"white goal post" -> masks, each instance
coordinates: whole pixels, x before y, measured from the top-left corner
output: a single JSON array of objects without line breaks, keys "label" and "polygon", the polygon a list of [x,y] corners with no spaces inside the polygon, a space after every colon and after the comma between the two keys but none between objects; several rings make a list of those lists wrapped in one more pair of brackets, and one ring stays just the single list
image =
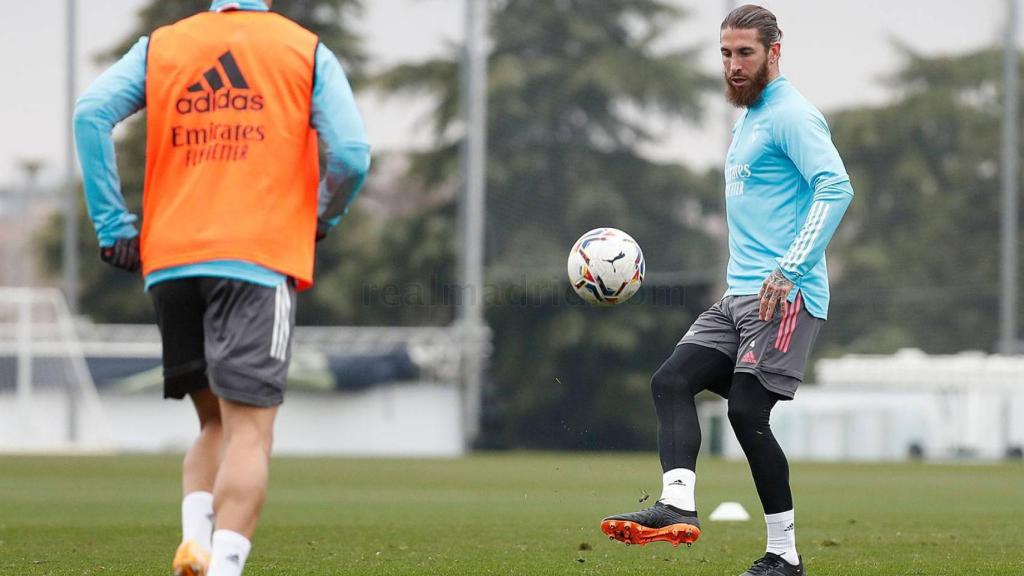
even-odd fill
[{"label": "white goal post", "polygon": [[60,291],[52,288],[5,288],[0,288],[0,451],[15,452],[66,451],[70,452],[103,451],[113,446],[111,427],[106,419],[75,328],[74,320]]}]

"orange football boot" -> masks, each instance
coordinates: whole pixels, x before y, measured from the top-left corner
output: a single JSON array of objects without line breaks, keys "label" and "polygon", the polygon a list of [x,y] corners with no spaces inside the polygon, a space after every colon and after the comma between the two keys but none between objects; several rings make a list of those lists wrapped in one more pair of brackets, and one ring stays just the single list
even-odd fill
[{"label": "orange football boot", "polygon": [[701,533],[699,521],[694,513],[689,513],[659,502],[648,508],[636,512],[607,517],[601,522],[601,530],[611,539],[630,544],[644,545],[651,542],[661,541],[671,543],[674,547],[684,543],[689,546],[699,538]]},{"label": "orange football boot", "polygon": [[205,576],[208,569],[210,559],[209,554],[197,543],[193,540],[186,540],[181,543],[177,549],[172,564],[173,576]]}]

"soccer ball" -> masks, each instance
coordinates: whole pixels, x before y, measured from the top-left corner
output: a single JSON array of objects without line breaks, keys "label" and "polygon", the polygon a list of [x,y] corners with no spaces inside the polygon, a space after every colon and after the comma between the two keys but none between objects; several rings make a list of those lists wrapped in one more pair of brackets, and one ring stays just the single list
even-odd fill
[{"label": "soccer ball", "polygon": [[567,268],[570,283],[578,295],[589,303],[597,305],[612,305],[624,302],[637,292],[643,280],[645,269],[645,264],[642,252],[638,244],[626,233],[614,228],[598,228],[585,233],[574,245],[569,255]]}]

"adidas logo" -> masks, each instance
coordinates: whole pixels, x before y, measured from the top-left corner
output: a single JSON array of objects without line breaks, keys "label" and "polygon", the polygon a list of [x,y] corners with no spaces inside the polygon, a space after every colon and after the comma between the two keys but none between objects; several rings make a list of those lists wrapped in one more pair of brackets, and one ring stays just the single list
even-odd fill
[{"label": "adidas logo", "polygon": [[237,565],[241,565],[239,554],[231,554],[226,557],[226,561],[227,560]]},{"label": "adidas logo", "polygon": [[673,485],[686,486],[685,482],[680,479],[677,479],[669,483],[669,485]]},{"label": "adidas logo", "polygon": [[753,364],[757,364],[757,359],[752,350],[748,350],[742,357],[740,361],[742,363]]},{"label": "adidas logo", "polygon": [[795,524],[794,523],[790,523],[785,529],[784,527],[784,532],[786,532],[794,530],[795,526]]},{"label": "adidas logo", "polygon": [[[248,93],[250,86],[230,50],[217,58],[217,63],[202,74],[202,79],[191,84],[187,89],[187,95],[176,100],[176,111],[181,115],[215,112],[219,110],[258,111],[264,109],[264,99],[262,95]],[[247,93],[238,93],[243,89]]]}]

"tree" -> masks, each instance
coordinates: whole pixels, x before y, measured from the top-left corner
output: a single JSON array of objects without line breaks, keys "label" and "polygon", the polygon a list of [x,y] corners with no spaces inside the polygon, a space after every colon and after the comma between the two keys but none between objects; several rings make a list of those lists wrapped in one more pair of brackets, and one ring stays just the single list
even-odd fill
[{"label": "tree", "polygon": [[[96,240],[92,224],[87,218],[83,204],[80,211],[81,219],[78,249],[82,256],[80,305],[82,312],[99,322],[152,322],[152,307],[143,293],[138,278],[98,264]],[[359,37],[354,31],[354,17],[362,13],[363,0],[302,0],[278,3],[275,10],[299,23],[317,34],[321,41],[336,54],[354,83],[361,81],[366,60]],[[145,168],[146,128],[144,111],[128,121],[124,137],[117,142],[118,167],[122,183],[122,191],[131,210],[140,215]],[[112,50],[101,57],[107,62],[121,57],[142,36],[159,27],[209,9],[211,2],[207,0],[178,0],[171,2],[152,0],[139,14],[137,27]],[[42,234],[44,269],[58,270],[60,266],[61,218],[57,217]]]},{"label": "tree", "polygon": [[1000,190],[999,151],[1002,103],[1001,54],[999,50],[985,50],[961,55],[929,58],[904,48],[906,65],[891,81],[900,97],[890,106],[844,110],[832,118],[834,139],[845,160],[857,194],[833,250],[839,265],[833,268],[833,318],[824,332],[821,352],[891,352],[903,347],[916,347],[932,353],[949,353],[967,349],[993,350],[997,335]]},{"label": "tree", "polygon": [[[488,87],[487,261],[489,290],[486,317],[495,335],[484,445],[573,448],[651,446],[654,417],[629,419],[627,414],[651,412],[647,380],[681,334],[696,309],[707,305],[706,284],[687,291],[655,286],[655,277],[634,303],[615,310],[596,310],[579,305],[565,283],[565,256],[576,238],[591,227],[614,226],[627,230],[643,246],[652,275],[717,266],[718,248],[702,227],[708,213],[721,212],[720,176],[697,176],[678,166],[654,163],[643,156],[642,147],[656,142],[657,126],[676,120],[698,120],[701,93],[712,81],[697,71],[694,50],[659,51],[667,28],[684,14],[665,2],[625,0],[510,0],[493,2]],[[460,140],[458,63],[455,56],[396,66],[374,80],[387,93],[431,96],[435,104],[431,116],[436,145],[413,158],[411,173],[430,186],[455,180]]]}]

